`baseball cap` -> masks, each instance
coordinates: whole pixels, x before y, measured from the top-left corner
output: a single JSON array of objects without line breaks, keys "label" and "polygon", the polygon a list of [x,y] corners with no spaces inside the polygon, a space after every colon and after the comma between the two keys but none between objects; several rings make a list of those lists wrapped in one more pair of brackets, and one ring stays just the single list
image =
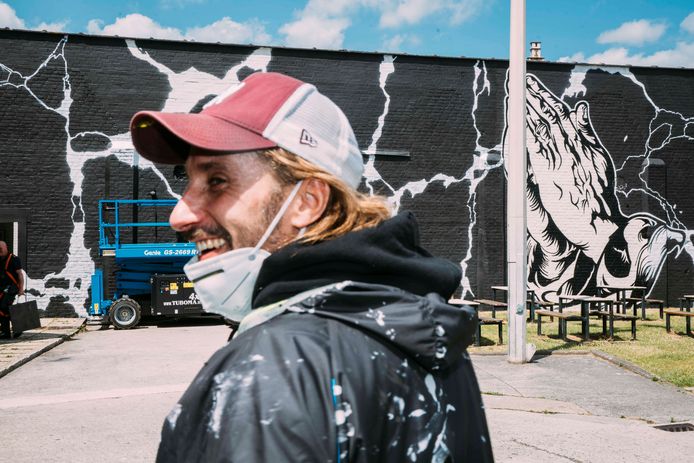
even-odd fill
[{"label": "baseball cap", "polygon": [[141,110],[132,117],[130,128],[134,148],[144,157],[156,163],[181,164],[185,162],[191,146],[223,154],[253,151],[281,147],[327,171],[356,189],[363,172],[363,160],[353,130],[341,109],[312,85],[279,73],[258,71],[209,101],[200,113],[172,113]]}]

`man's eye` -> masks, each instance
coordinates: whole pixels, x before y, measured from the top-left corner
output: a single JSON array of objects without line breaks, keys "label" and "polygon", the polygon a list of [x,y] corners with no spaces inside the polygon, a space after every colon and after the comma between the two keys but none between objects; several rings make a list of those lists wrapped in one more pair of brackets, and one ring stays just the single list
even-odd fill
[{"label": "man's eye", "polygon": [[208,180],[208,185],[213,188],[218,187],[226,183],[226,181],[222,178],[217,177],[213,177]]}]

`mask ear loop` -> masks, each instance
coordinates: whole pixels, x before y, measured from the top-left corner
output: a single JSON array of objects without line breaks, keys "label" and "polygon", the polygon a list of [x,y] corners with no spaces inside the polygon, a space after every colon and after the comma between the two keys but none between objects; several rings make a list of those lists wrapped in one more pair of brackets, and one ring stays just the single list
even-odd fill
[{"label": "mask ear loop", "polygon": [[296,195],[304,180],[300,180],[294,187],[278,212],[257,244],[254,248],[248,259],[253,260],[257,251],[258,251],[267,240],[276,227]]}]

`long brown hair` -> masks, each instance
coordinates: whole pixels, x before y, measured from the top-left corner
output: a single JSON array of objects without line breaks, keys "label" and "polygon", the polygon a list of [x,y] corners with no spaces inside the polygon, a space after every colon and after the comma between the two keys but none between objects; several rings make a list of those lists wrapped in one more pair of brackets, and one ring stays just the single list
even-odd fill
[{"label": "long brown hair", "polygon": [[310,225],[299,241],[306,243],[314,243],[338,237],[350,232],[375,226],[392,216],[392,212],[384,197],[367,195],[360,192],[350,187],[332,174],[328,173],[311,163],[281,148],[275,148],[259,152],[259,158],[267,161],[271,166],[274,174],[283,185],[291,185],[303,179],[314,178],[324,181],[330,187],[330,196],[325,210],[319,220]]}]

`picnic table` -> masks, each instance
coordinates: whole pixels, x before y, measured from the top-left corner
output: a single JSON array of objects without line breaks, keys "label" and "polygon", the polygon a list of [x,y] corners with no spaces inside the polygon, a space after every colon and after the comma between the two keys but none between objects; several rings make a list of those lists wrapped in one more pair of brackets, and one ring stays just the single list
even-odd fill
[{"label": "picnic table", "polygon": [[[632,339],[636,340],[636,321],[639,317],[636,315],[620,314],[614,312],[614,307],[615,301],[609,298],[603,297],[588,297],[584,300],[588,307],[588,316],[595,315],[602,318],[603,325],[602,329],[603,335],[607,334],[607,320],[609,320],[609,337],[612,341],[614,338],[614,319],[623,320],[631,322],[631,329]],[[590,310],[592,304],[604,305],[609,310]]]},{"label": "picnic table", "polygon": [[[567,340],[567,321],[581,321],[581,333],[584,340],[590,340],[590,333],[589,316],[594,315],[600,317],[603,323],[602,329],[603,335],[607,335],[608,331],[607,326],[609,320],[609,335],[610,339],[614,339],[614,320],[625,320],[631,322],[632,339],[636,339],[636,324],[637,316],[633,315],[614,313],[614,307],[615,301],[611,298],[580,295],[559,295],[559,313],[545,310],[538,310],[538,334],[541,334],[541,321],[543,316],[556,317],[558,318],[559,325],[558,329],[559,335],[563,339]],[[563,309],[576,303],[580,303],[580,314],[565,313]],[[601,310],[599,305],[603,305],[608,310]],[[591,310],[591,306],[598,305],[597,309]]]},{"label": "picnic table", "polygon": [[685,317],[686,330],[686,334],[692,336],[691,324],[691,320],[694,315],[691,310],[694,299],[694,295],[683,295],[680,299],[680,309],[665,309],[666,323],[666,331],[671,332],[671,325],[670,320],[671,316],[681,316]]},{"label": "picnic table", "polygon": [[[631,300],[627,296],[627,291],[640,291],[642,295],[640,301],[641,301],[642,319],[646,320],[646,308],[647,304],[646,299],[646,293],[647,287],[634,285],[606,285],[604,286],[598,286],[598,289],[606,290],[606,292],[615,292],[617,295],[617,299],[622,307],[622,313],[626,314],[626,304]],[[637,314],[637,306],[635,302],[633,310],[635,316]]]},{"label": "picnic table", "polygon": [[[561,295],[558,297],[559,303],[559,312],[563,314],[563,308],[577,302],[580,304],[580,315],[579,317],[582,323],[582,335],[584,340],[590,340],[589,331],[589,304],[587,300],[590,297],[582,295]],[[571,321],[568,317],[563,319],[564,338],[566,335],[566,322]],[[559,335],[562,335],[561,329],[560,331]]]},{"label": "picnic table", "polygon": [[[529,318],[530,322],[535,321],[535,312],[539,306],[551,306],[552,304],[544,301],[540,301],[537,297],[533,289],[527,289],[527,297],[526,301],[529,306],[530,310],[529,309],[530,314]],[[491,287],[493,294],[493,300],[497,301],[497,291],[508,293],[508,286],[504,285],[496,285]],[[506,305],[504,302],[504,308]]]}]

